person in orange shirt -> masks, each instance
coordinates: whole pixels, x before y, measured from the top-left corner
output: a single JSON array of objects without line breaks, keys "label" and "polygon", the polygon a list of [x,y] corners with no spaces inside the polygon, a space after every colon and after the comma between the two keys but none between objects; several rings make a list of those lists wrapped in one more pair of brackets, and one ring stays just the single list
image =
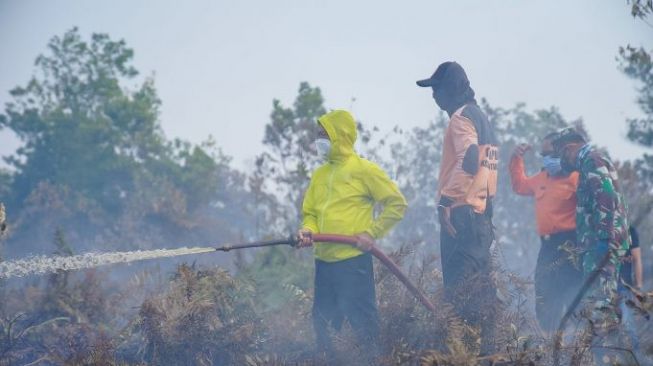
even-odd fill
[{"label": "person in orange shirt", "polygon": [[535,205],[537,228],[541,241],[535,272],[536,316],[542,329],[549,332],[554,330],[581,285],[583,277],[579,264],[572,262],[573,255],[567,250],[576,246],[576,191],[579,177],[577,172],[566,173],[561,169],[559,157],[555,156],[552,140],[556,137],[556,133],[551,133],[542,140],[540,153],[543,167],[540,172],[532,176],[526,177],[523,156],[531,147],[525,144],[518,145],[512,156],[510,164],[510,173],[512,188],[516,194],[535,197]]}]

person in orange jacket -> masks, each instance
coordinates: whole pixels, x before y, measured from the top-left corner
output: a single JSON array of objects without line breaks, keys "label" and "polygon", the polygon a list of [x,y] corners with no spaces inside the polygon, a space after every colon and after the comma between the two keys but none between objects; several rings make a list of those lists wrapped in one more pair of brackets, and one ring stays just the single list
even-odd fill
[{"label": "person in orange jacket", "polygon": [[510,177],[513,191],[518,195],[534,197],[537,228],[541,241],[535,272],[536,316],[542,329],[549,332],[554,331],[563,315],[582,283],[583,275],[579,265],[572,260],[573,256],[569,251],[576,244],[576,191],[579,177],[577,172],[569,173],[561,170],[560,159],[555,154],[552,142],[557,133],[551,133],[544,137],[541,143],[540,152],[543,167],[539,173],[531,176],[525,176],[523,154],[532,147],[525,144],[517,145],[510,162]]},{"label": "person in orange jacket", "polygon": [[438,213],[440,224],[440,247],[444,294],[462,320],[473,327],[480,328],[480,353],[491,354],[497,350],[495,333],[497,311],[500,306],[493,277],[494,265],[490,249],[495,238],[492,220],[493,213],[492,204],[497,191],[498,155],[499,148],[494,126],[479,106],[467,75],[462,65],[450,61],[440,64],[430,78],[417,81],[418,86],[431,89],[433,98],[437,106],[448,114],[450,119],[444,134],[438,182]]}]

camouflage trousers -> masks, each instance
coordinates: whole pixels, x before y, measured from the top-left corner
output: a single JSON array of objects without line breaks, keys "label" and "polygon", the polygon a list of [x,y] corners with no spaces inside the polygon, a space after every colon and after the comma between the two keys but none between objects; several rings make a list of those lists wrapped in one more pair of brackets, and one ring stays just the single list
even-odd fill
[{"label": "camouflage trousers", "polygon": [[[591,350],[591,354],[596,365],[606,365],[623,364],[630,360],[630,355],[620,349],[620,338],[621,316],[619,305],[618,284],[619,252],[615,250],[610,250],[610,257],[603,267],[599,269],[598,267],[604,258],[597,259],[599,253],[603,258],[608,251],[586,252],[583,262],[587,275],[591,274],[595,269],[599,271],[598,276],[586,294],[581,307],[580,318],[585,324],[584,328],[579,336],[580,347]],[[597,264],[593,269],[588,263]],[[587,273],[589,268],[591,272]]]}]

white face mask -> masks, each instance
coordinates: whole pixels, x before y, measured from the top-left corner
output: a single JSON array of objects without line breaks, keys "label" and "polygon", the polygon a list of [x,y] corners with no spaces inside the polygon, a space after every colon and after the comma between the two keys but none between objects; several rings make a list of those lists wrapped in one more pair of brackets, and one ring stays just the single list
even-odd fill
[{"label": "white face mask", "polygon": [[323,138],[319,138],[315,140],[315,145],[318,156],[324,159],[328,157],[331,147],[331,143],[329,139]]}]

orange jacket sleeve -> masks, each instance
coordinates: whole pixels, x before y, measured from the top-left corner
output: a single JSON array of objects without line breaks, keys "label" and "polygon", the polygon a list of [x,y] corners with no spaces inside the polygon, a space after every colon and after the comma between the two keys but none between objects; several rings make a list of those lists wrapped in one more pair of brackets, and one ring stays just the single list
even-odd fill
[{"label": "orange jacket sleeve", "polygon": [[532,187],[532,178],[527,177],[525,174],[524,162],[521,156],[514,155],[511,160],[509,168],[510,172],[511,183],[513,191],[517,194],[526,196],[530,196],[534,195],[534,191]]}]

